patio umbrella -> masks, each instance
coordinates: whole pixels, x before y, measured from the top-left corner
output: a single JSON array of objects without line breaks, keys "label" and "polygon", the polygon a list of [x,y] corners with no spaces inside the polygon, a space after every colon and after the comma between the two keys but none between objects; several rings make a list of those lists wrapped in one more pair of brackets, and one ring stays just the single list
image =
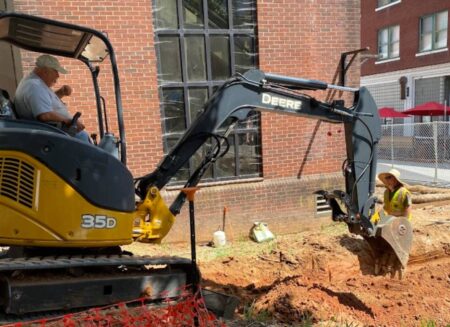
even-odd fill
[{"label": "patio umbrella", "polygon": [[404,111],[405,114],[421,116],[446,116],[447,114],[447,109],[445,105],[435,102],[427,102],[425,103],[417,106],[408,110]]},{"label": "patio umbrella", "polygon": [[396,111],[394,108],[388,107],[383,107],[378,110],[379,114],[381,118],[405,118],[410,117],[402,112],[400,112]]}]

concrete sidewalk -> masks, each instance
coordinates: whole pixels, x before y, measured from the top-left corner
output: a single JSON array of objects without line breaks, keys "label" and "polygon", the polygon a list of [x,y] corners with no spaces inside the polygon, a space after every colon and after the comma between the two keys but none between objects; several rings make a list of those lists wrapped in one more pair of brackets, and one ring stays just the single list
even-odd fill
[{"label": "concrete sidewalk", "polygon": [[450,187],[450,168],[436,168],[430,164],[425,164],[409,162],[400,162],[392,164],[391,162],[386,162],[379,159],[377,166],[377,173],[388,171],[393,168],[399,170],[401,174],[401,178],[408,182],[413,183],[418,183],[437,186],[442,187]]}]

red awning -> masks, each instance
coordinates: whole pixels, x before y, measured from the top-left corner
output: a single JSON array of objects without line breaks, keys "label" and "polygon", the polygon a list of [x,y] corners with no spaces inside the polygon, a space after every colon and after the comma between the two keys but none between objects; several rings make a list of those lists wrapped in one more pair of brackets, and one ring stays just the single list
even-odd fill
[{"label": "red awning", "polygon": [[409,117],[409,116],[401,112],[396,111],[394,108],[388,107],[383,107],[385,108],[380,108],[378,111],[381,118],[405,118]]},{"label": "red awning", "polygon": [[435,102],[428,102],[423,104],[422,104],[407,110],[403,112],[410,115],[425,116],[443,116],[447,114],[448,114],[448,110],[450,109],[442,104]]}]

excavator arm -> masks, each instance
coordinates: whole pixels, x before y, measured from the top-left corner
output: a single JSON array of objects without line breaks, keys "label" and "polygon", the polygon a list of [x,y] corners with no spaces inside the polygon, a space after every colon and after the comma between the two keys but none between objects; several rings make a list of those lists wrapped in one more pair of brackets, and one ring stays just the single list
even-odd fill
[{"label": "excavator arm", "polygon": [[[332,208],[332,216],[333,220],[346,222],[352,233],[359,234],[369,239],[376,238],[380,233],[379,227],[371,222],[370,218],[374,214],[376,199],[374,195],[377,157],[377,145],[381,137],[380,120],[376,105],[367,89],[357,89],[327,84],[323,82],[264,73],[258,70],[251,70],[242,75],[238,74],[224,83],[207,102],[202,113],[192,124],[172,150],[167,154],[153,172],[138,179],[136,185],[136,192],[142,199],[146,199],[150,190],[154,193],[164,187],[179,170],[209,138],[215,137],[219,146],[223,136],[217,136],[216,131],[226,122],[232,125],[237,121],[245,120],[253,110],[265,111],[318,119],[333,123],[342,123],[345,129],[346,159],[343,166],[343,171],[345,178],[345,191],[337,190],[330,192],[322,190],[315,192],[324,196],[329,202]],[[324,90],[333,88],[343,91],[351,91],[354,95],[353,105],[345,107],[343,101],[322,102],[297,90]],[[220,155],[218,150],[215,155],[210,155],[186,183],[186,187],[195,186],[208,166]],[[185,200],[185,193],[180,193],[171,206],[170,211],[174,216],[178,214]],[[400,262],[405,262],[405,255],[401,255]],[[344,204],[346,210],[342,210],[339,202]],[[409,253],[409,244],[405,252]],[[381,251],[380,247],[375,251]]]},{"label": "excavator arm", "polygon": [[[294,91],[299,88],[311,90],[326,89],[330,86],[322,82],[293,78],[270,74],[265,74],[258,70],[252,70],[243,75],[238,75],[226,82],[209,100],[206,104],[203,113],[197,118],[172,150],[162,160],[155,171],[139,179],[137,187],[137,194],[143,199],[150,187],[161,189],[214,133],[226,121],[231,124],[235,121],[244,120],[253,110],[258,110],[325,120],[332,123],[341,123],[345,125],[347,156],[345,171],[347,192],[338,195],[350,208],[349,222],[355,221],[357,213],[364,213],[365,228],[370,228],[371,224],[368,218],[368,210],[373,200],[367,205],[368,196],[374,192],[374,187],[376,164],[376,146],[380,138],[380,122],[375,104],[368,91],[364,88],[360,90],[347,88],[355,93],[355,101],[353,107],[345,108],[342,102],[325,103],[303,94]],[[193,186],[197,183],[200,176],[195,176],[194,180],[189,180],[186,186]]]}]

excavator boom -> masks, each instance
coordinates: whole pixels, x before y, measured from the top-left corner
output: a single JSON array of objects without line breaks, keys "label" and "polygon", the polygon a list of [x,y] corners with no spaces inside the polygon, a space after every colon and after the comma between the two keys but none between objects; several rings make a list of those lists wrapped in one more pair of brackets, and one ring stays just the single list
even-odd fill
[{"label": "excavator boom", "polygon": [[[332,85],[316,80],[309,80],[272,74],[266,74],[258,70],[251,70],[242,75],[238,74],[224,83],[207,102],[202,113],[192,124],[172,150],[167,154],[153,172],[138,179],[136,193],[144,199],[150,188],[162,189],[176,173],[194,154],[226,122],[231,123],[246,119],[252,111],[257,110],[318,119],[333,123],[343,123],[345,131],[346,159],[343,168],[345,179],[345,191],[336,190],[331,192],[321,190],[317,191],[329,201],[333,211],[333,220],[346,222],[352,233],[361,235],[368,239],[375,253],[380,253],[392,248],[404,267],[408,258],[404,253],[408,253],[411,245],[411,225],[405,221],[401,227],[406,233],[400,234],[397,227],[391,227],[393,222],[388,222],[383,233],[370,219],[375,212],[376,197],[374,196],[375,186],[377,154],[377,145],[381,137],[381,124],[376,104],[366,88],[357,89]],[[355,95],[352,106],[345,107],[343,101],[335,101],[330,103],[322,102],[310,96],[298,92],[298,90],[323,90],[333,88],[343,91],[350,91]],[[196,186],[206,168],[200,166],[187,182],[186,187]],[[186,196],[181,192],[169,209],[173,215],[178,214]],[[390,231],[389,237],[379,236],[386,233],[386,229]],[[338,201],[344,204],[346,213],[341,208]],[[205,165],[210,163],[216,158],[211,158]],[[381,242],[384,246],[378,246]]]}]

